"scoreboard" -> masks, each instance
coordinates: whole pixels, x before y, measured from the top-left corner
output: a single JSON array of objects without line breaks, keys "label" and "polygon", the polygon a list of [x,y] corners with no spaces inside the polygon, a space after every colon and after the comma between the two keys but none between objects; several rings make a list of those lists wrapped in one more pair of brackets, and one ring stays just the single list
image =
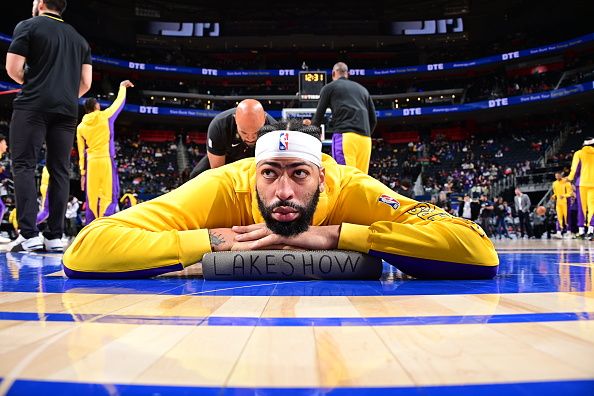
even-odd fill
[{"label": "scoreboard", "polygon": [[299,96],[300,100],[318,100],[320,97],[320,92],[322,88],[326,83],[327,76],[325,71],[299,71]]}]

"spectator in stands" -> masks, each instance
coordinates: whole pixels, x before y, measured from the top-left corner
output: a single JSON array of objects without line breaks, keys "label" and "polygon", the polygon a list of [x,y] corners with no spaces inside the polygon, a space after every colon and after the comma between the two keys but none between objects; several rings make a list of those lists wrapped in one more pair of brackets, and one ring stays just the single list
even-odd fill
[{"label": "spectator in stands", "polygon": [[483,229],[490,238],[493,234],[493,228],[491,223],[493,215],[494,207],[493,203],[491,202],[485,194],[482,194],[479,201],[480,207],[480,224]]},{"label": "spectator in stands", "polygon": [[80,207],[80,202],[76,197],[71,195],[69,200],[67,204],[66,216],[66,222],[65,233],[67,237],[74,237],[77,235],[80,221],[78,212]]},{"label": "spectator in stands", "polygon": [[480,206],[477,202],[471,201],[470,196],[465,194],[462,204],[461,202],[458,209],[458,216],[468,220],[474,221],[478,218],[480,210]]},{"label": "spectator in stands", "polygon": [[503,201],[503,197],[499,197],[498,196],[494,205],[495,225],[495,234],[500,238],[506,238],[511,239],[507,228],[506,219],[508,215],[508,211],[507,202]]},{"label": "spectator in stands", "polygon": [[254,156],[254,149],[258,131],[264,124],[275,124],[276,120],[265,112],[261,103],[253,99],[244,99],[237,107],[225,111],[217,115],[210,123],[207,134],[207,155],[200,160],[191,173],[190,179],[209,169],[213,169],[238,160]]},{"label": "spectator in stands", "polygon": [[322,88],[316,112],[312,121],[313,125],[320,126],[323,122],[326,109],[330,107],[332,114],[332,120],[328,128],[332,133],[332,156],[340,164],[344,164],[355,167],[367,174],[369,170],[369,166],[371,151],[371,135],[377,123],[375,107],[367,89],[359,84],[348,79],[349,75],[347,65],[341,61],[333,65],[332,74],[333,81]]},{"label": "spectator in stands", "polygon": [[412,186],[411,181],[407,179],[403,179],[400,183],[400,185],[397,191],[399,194],[405,196],[409,198],[414,199],[414,192]]},{"label": "spectator in stands", "polygon": [[523,193],[520,188],[515,188],[515,194],[514,203],[516,212],[519,218],[519,223],[521,235],[523,239],[525,235],[530,238],[533,237],[532,227],[530,220],[530,211],[531,203],[530,199],[528,195]]}]

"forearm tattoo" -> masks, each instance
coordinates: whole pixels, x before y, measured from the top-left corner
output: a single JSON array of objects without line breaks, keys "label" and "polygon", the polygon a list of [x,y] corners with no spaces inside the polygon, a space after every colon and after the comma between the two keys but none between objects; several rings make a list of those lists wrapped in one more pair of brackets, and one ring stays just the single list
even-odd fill
[{"label": "forearm tattoo", "polygon": [[211,246],[218,246],[225,243],[226,242],[222,234],[218,234],[218,235],[209,230],[209,233],[208,231]]}]

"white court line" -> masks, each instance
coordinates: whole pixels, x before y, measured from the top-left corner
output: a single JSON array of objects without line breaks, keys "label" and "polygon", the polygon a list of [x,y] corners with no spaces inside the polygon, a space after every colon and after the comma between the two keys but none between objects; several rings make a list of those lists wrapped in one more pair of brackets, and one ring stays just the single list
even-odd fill
[{"label": "white court line", "polygon": [[263,286],[275,286],[282,284],[303,283],[316,282],[313,280],[306,280],[302,281],[281,282],[273,283],[259,284],[251,285],[247,285],[235,287],[224,288],[198,292],[187,294],[183,294],[186,295],[194,295],[210,293],[221,291],[241,289],[244,288],[249,288]]}]

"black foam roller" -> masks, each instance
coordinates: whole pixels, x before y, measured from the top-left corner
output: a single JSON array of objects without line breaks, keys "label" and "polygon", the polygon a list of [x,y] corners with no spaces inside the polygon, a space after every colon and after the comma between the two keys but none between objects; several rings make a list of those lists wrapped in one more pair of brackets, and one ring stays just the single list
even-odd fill
[{"label": "black foam roller", "polygon": [[376,280],[380,278],[382,271],[382,259],[364,253],[341,250],[311,251],[277,250],[259,250],[257,251],[230,251],[210,253],[204,255],[202,262],[203,277],[207,280],[353,280],[357,279]]}]

